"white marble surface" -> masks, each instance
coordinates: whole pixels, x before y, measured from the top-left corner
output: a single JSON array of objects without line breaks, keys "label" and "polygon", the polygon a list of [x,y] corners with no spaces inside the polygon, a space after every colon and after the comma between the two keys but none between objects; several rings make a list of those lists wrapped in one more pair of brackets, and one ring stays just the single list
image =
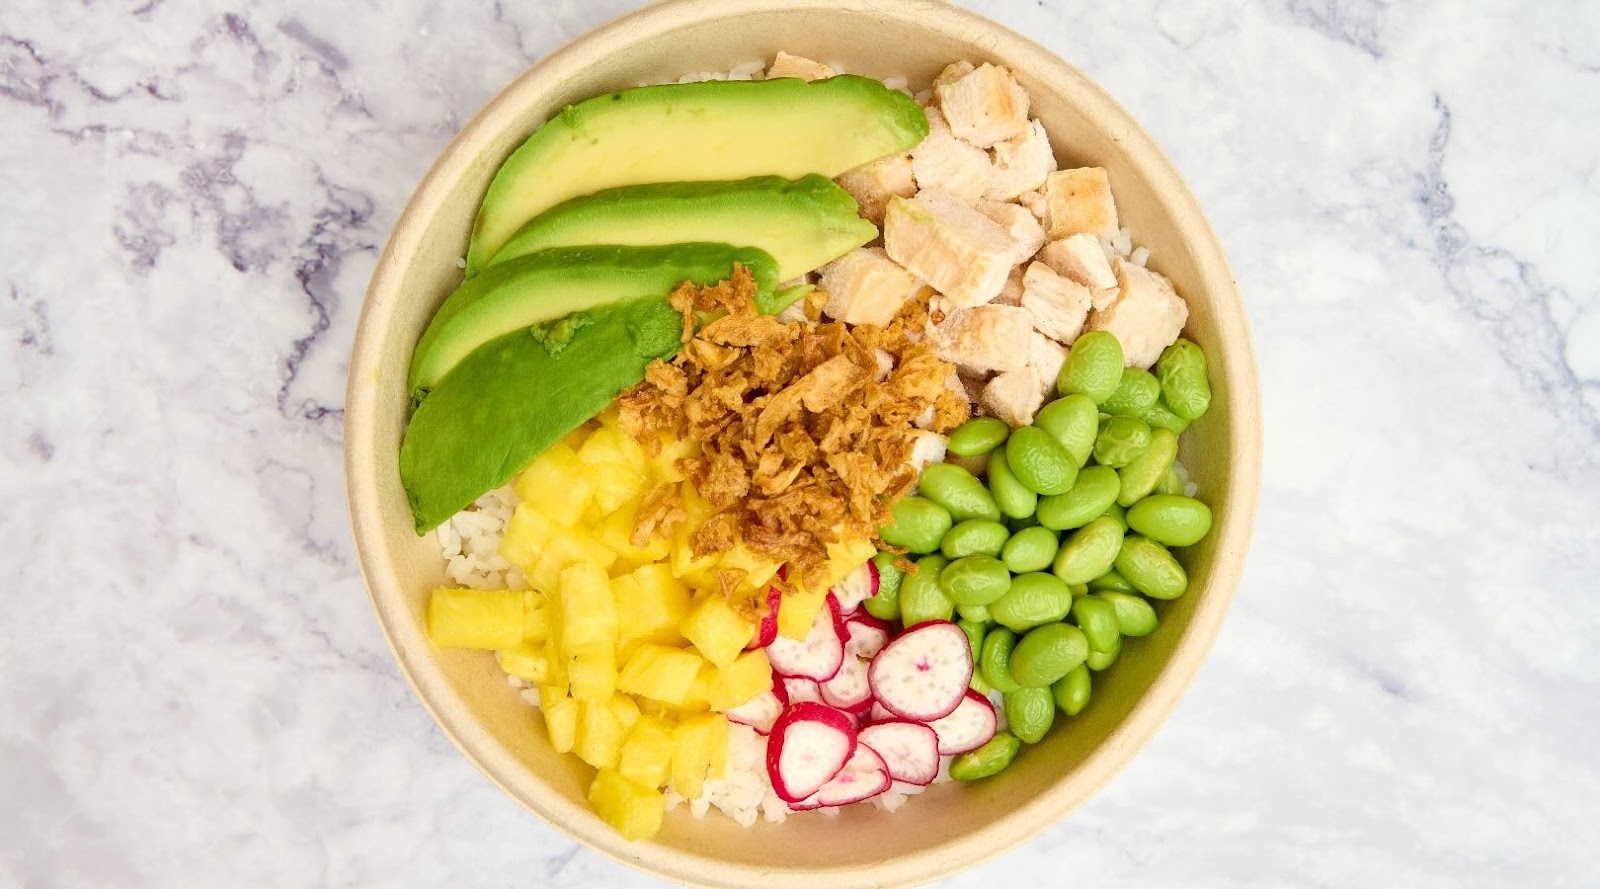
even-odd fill
[{"label": "white marble surface", "polygon": [[[342,499],[340,411],[348,346],[374,256],[415,181],[461,123],[530,61],[637,0],[486,3],[169,0],[12,1],[0,8],[0,537],[11,551],[0,627],[0,886],[653,886],[659,883],[578,848],[505,798],[448,745],[395,671],[356,574]],[[1156,887],[1595,886],[1600,869],[1600,263],[1600,4],[1503,0],[1132,0],[1116,3],[986,0],[972,6],[1050,45],[1096,78],[1149,127],[1187,175],[1230,250],[1258,338],[1269,441],[1259,532],[1234,614],[1192,692],[1152,745],[1089,806],[1020,851],[948,881],[949,888],[1054,883]]]}]

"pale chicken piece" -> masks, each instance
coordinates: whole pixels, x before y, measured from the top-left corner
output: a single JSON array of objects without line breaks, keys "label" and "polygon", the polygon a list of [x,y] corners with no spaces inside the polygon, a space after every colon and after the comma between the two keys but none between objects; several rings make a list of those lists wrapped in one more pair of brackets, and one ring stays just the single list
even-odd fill
[{"label": "pale chicken piece", "polygon": [[991,303],[1008,306],[1021,306],[1024,293],[1023,268],[1019,265],[1011,270],[1008,276],[1000,294]]},{"label": "pale chicken piece", "polygon": [[828,65],[803,57],[779,51],[766,75],[767,79],[788,78],[797,78],[807,81],[821,80],[836,76],[837,72]]},{"label": "pale chicken piece", "polygon": [[1088,167],[1053,172],[1047,177],[1044,193],[1048,208],[1047,230],[1052,240],[1083,232],[1110,238],[1116,236],[1119,230],[1117,214],[1107,172],[1104,168]]},{"label": "pale chicken piece", "polygon": [[1055,390],[1055,384],[1068,355],[1067,347],[1036,331],[1030,340],[1029,363],[1037,372],[1041,382],[1042,392],[1047,396]]},{"label": "pale chicken piece", "polygon": [[957,312],[933,329],[935,351],[938,357],[957,365],[959,369],[972,373],[1013,370],[1026,366],[1028,358],[1026,347],[1032,331],[1030,314],[1021,308],[989,304]]},{"label": "pale chicken piece", "polygon": [[910,153],[904,153],[883,158],[840,175],[835,181],[858,201],[861,216],[881,227],[888,201],[892,196],[911,197],[918,191]]},{"label": "pale chicken piece", "polygon": [[1106,330],[1115,335],[1122,346],[1126,366],[1149,369],[1164,349],[1177,339],[1188,317],[1187,305],[1164,276],[1118,259],[1113,265],[1119,282],[1119,295],[1105,308],[1092,312],[1087,322],[1087,330]]},{"label": "pale chicken piece", "polygon": [[988,148],[999,142],[1016,137],[1029,127],[1029,97],[1008,69],[986,62],[961,76],[945,78],[934,87],[940,108],[956,136],[977,147]]},{"label": "pale chicken piece", "polygon": [[969,203],[980,200],[987,191],[993,167],[987,153],[955,137],[938,108],[928,107],[923,110],[929,121],[929,134],[910,152],[915,183],[921,189],[938,188]]},{"label": "pale chicken piece", "polygon": [[887,325],[907,300],[917,296],[923,285],[919,279],[889,257],[882,247],[864,247],[856,250],[821,268],[820,287],[829,295],[822,311],[831,319],[852,324]]},{"label": "pale chicken piece", "polygon": [[947,451],[948,436],[932,431],[918,429],[911,432],[913,443],[912,450],[908,463],[913,470],[919,472],[924,466],[944,461]]},{"label": "pale chicken piece", "polygon": [[1099,240],[1093,235],[1081,233],[1063,239],[1049,242],[1039,252],[1038,259],[1048,265],[1058,273],[1093,290],[1108,290],[1117,287],[1116,278],[1106,253]]},{"label": "pale chicken piece", "polygon": [[960,60],[946,66],[935,78],[931,88],[931,92],[936,92],[940,87],[957,81],[973,72],[976,68],[970,61]]},{"label": "pale chicken piece", "polygon": [[1035,119],[1019,135],[994,144],[990,181],[986,196],[989,200],[1014,201],[1042,187],[1050,174],[1059,169],[1043,124]]},{"label": "pale chicken piece", "polygon": [[1035,330],[1061,343],[1070,344],[1080,335],[1092,305],[1091,292],[1087,287],[1060,275],[1043,262],[1034,262],[1029,265],[1024,275],[1024,290],[1021,307],[1029,313]]},{"label": "pale chicken piece", "polygon": [[1029,364],[1021,368],[1000,373],[993,377],[984,388],[979,403],[980,410],[1003,421],[1013,429],[1031,424],[1037,412],[1044,404],[1045,394],[1038,371]]},{"label": "pale chicken piece", "polygon": [[1046,242],[1044,228],[1026,208],[1014,203],[1006,203],[984,200],[974,206],[979,212],[996,222],[1018,241],[1019,246],[1013,257],[1013,265],[1027,262]]},{"label": "pale chicken piece", "polygon": [[957,375],[969,403],[976,406],[981,399],[983,389],[986,385],[990,376],[987,372],[974,371],[958,368]]},{"label": "pale chicken piece", "polygon": [[923,189],[913,199],[891,198],[884,225],[886,255],[946,297],[952,309],[969,308],[986,304],[1001,293],[1018,247],[1018,241],[992,220],[947,193],[933,189]]},{"label": "pale chicken piece", "polygon": [[1016,202],[1028,209],[1048,232],[1050,221],[1048,206],[1048,202],[1042,192],[1035,190],[1024,192],[1016,197]]}]

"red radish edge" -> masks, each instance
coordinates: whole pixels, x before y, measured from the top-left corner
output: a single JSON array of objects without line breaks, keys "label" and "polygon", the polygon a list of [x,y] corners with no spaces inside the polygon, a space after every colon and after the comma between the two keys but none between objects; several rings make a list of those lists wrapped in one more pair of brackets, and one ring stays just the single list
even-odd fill
[{"label": "red radish edge", "polygon": [[922,723],[903,719],[893,719],[871,723],[858,732],[858,743],[872,748],[882,758],[894,781],[920,786],[927,786],[937,777],[940,765],[939,741],[934,729]]},{"label": "red radish edge", "polygon": [[862,603],[876,594],[878,590],[878,578],[876,566],[869,560],[836,584],[830,592],[838,598],[841,608],[841,613],[854,614]]},{"label": "red radish edge", "polygon": [[786,695],[780,695],[778,689],[782,687],[780,682],[772,689],[765,691],[743,704],[722,712],[729,721],[748,726],[763,736],[770,734],[775,722],[787,706]]},{"label": "red radish edge", "polygon": [[766,763],[769,778],[777,795],[787,803],[801,802],[828,784],[849,762],[857,747],[856,730],[847,714],[821,704],[804,702],[792,706],[778,719],[768,740]]},{"label": "red radish edge", "polygon": [[781,589],[774,585],[769,587],[767,594],[767,609],[760,622],[755,639],[746,647],[746,651],[767,647],[777,637],[778,613],[781,605],[782,593]]},{"label": "red radish edge", "polygon": [[831,679],[843,665],[845,632],[838,602],[830,592],[825,599],[826,607],[819,611],[804,639],[796,641],[779,635],[765,648],[774,673],[784,677],[812,679],[819,682]]},{"label": "red radish edge", "polygon": [[973,667],[971,647],[964,631],[951,621],[933,620],[915,625],[894,638],[871,662],[869,681],[874,697],[895,715],[921,722],[930,722],[948,715],[960,705],[970,685]]},{"label": "red radish edge", "polygon": [[790,804],[791,810],[802,811],[819,808],[841,806],[863,801],[886,791],[892,784],[890,773],[881,756],[869,747],[858,744],[850,757],[836,775],[814,793],[804,800]]},{"label": "red radish edge", "polygon": [[977,749],[993,738],[997,729],[997,714],[991,701],[984,695],[970,688],[955,710],[945,717],[935,720],[928,724],[938,737],[938,755],[954,755]]},{"label": "red radish edge", "polygon": [[864,612],[859,612],[850,617],[845,625],[848,638],[845,643],[846,651],[869,659],[876,656],[888,642],[893,632],[889,623]]}]

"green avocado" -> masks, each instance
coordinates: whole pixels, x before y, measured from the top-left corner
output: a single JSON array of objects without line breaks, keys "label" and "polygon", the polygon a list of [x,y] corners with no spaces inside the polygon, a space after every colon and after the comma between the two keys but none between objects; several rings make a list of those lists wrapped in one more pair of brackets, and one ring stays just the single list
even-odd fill
[{"label": "green avocado", "polygon": [[642,87],[606,94],[566,107],[513,152],[491,181],[476,219],[467,259],[467,275],[477,275],[521,227],[548,209],[571,198],[621,186],[649,183],[725,180],[766,175],[794,178],[813,173],[831,178],[856,167],[915,146],[929,131],[925,114],[910,97],[869,78],[843,75],[809,83],[792,78],[757,81],[722,81]]},{"label": "green avocado", "polygon": [[555,321],[576,312],[640,297],[664,297],[685,280],[705,286],[729,278],[738,262],[752,271],[758,287],[757,307],[768,310],[778,275],[775,261],[762,250],[751,247],[736,248],[725,244],[692,243],[650,247],[558,247],[495,264],[481,275],[467,281],[446,299],[416,345],[410,369],[409,384],[414,397],[432,388],[475,349],[506,334]]},{"label": "green avocado", "polygon": [[762,248],[777,260],[779,280],[790,280],[819,267],[878,237],[877,227],[859,216],[859,207],[849,193],[824,176],[813,174],[793,180],[770,176],[731,181],[657,183],[620,187],[565,201],[529,221],[495,254],[488,267],[547,248],[593,244],[649,246],[689,241],[728,243]]}]

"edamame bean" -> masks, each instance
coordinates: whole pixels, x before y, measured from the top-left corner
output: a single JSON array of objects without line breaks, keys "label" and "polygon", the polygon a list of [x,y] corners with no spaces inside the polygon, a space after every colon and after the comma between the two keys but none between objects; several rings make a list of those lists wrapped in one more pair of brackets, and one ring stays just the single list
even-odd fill
[{"label": "edamame bean", "polygon": [[1151,431],[1145,423],[1136,418],[1124,416],[1113,416],[1102,424],[1094,445],[1093,456],[1100,465],[1116,468],[1124,466],[1149,446],[1151,439]]},{"label": "edamame bean", "polygon": [[[1119,503],[1113,502],[1106,510],[1105,515],[1114,519],[1122,526],[1125,532],[1129,529],[1126,519],[1126,509]],[[1119,475],[1119,497],[1121,481]]]},{"label": "edamame bean", "polygon": [[1053,697],[1049,688],[1032,688],[1024,687],[1014,692],[1003,693],[1003,704],[1009,731],[1022,741],[1028,743],[1036,743],[1044,737],[1053,723],[1055,710]]},{"label": "edamame bean", "polygon": [[990,454],[982,454],[972,457],[965,457],[957,455],[947,455],[946,461],[965,470],[976,477],[986,474]]},{"label": "edamame bean", "polygon": [[1158,428],[1164,428],[1176,434],[1181,434],[1188,426],[1190,421],[1175,414],[1161,399],[1142,414],[1140,418],[1153,429]]},{"label": "edamame bean", "polygon": [[1177,471],[1175,462],[1162,476],[1157,485],[1154,493],[1160,494],[1181,495],[1185,494],[1186,486],[1182,478]]},{"label": "edamame bean", "polygon": [[1085,633],[1079,628],[1065,623],[1056,623],[1038,627],[1028,632],[1015,646],[1010,661],[1011,674],[1018,684],[1026,688],[1043,688],[1051,685],[1084,663],[1090,649]]},{"label": "edamame bean", "polygon": [[1009,530],[1014,534],[1026,529],[1040,526],[1035,514],[1026,517],[1018,519],[1007,517],[1004,521]]},{"label": "edamame bean", "polygon": [[1131,535],[1123,539],[1114,567],[1137,591],[1149,597],[1164,600],[1177,598],[1185,592],[1188,578],[1182,567],[1166,548],[1155,541],[1143,536]]},{"label": "edamame bean", "polygon": [[1115,469],[1108,466],[1091,466],[1080,471],[1072,488],[1067,493],[1040,498],[1036,514],[1041,525],[1052,530],[1067,530],[1080,527],[1105,513],[1115,502],[1120,490],[1120,479]]},{"label": "edamame bean", "polygon": [[948,560],[941,555],[928,555],[917,561],[916,570],[908,575],[903,582],[900,595],[900,607],[902,623],[908,627],[930,620],[948,620],[954,615],[954,604],[943,592],[940,582],[940,575]]},{"label": "edamame bean", "polygon": [[1107,669],[1116,661],[1122,646],[1120,634],[1111,651],[1098,651],[1092,648],[1087,657],[1085,663],[1090,670],[1098,672]]},{"label": "edamame bean", "polygon": [[1205,413],[1211,401],[1211,392],[1207,375],[1207,362],[1203,350],[1193,342],[1180,338],[1164,350],[1157,362],[1157,374],[1163,399],[1173,414],[1188,420],[1197,419]]},{"label": "edamame bean", "polygon": [[1041,572],[1031,572],[1013,577],[1009,591],[989,606],[991,617],[1001,625],[1018,632],[1024,632],[1034,627],[1062,620],[1070,610],[1072,594],[1068,585],[1052,574]]},{"label": "edamame bean", "polygon": [[1003,448],[991,451],[987,474],[990,492],[1000,511],[1010,520],[1024,520],[1032,518],[1036,510],[1038,495],[1019,481],[1010,470]]},{"label": "edamame bean", "polygon": [[997,521],[1002,517],[997,505],[988,489],[968,471],[951,463],[935,463],[924,468],[917,483],[920,495],[942,507],[957,521],[976,519]]},{"label": "edamame bean", "polygon": [[1119,341],[1111,332],[1100,330],[1082,334],[1073,344],[1057,379],[1057,391],[1062,395],[1077,393],[1086,395],[1099,405],[1111,396],[1120,382],[1124,363],[1124,354]]},{"label": "edamame bean", "polygon": [[878,589],[876,594],[863,603],[863,607],[873,616],[885,621],[898,621],[900,617],[899,599],[904,573],[897,565],[898,558],[894,553],[879,552],[872,560],[878,572]]},{"label": "edamame bean", "polygon": [[1202,539],[1212,527],[1212,514],[1208,507],[1199,500],[1181,495],[1154,494],[1139,501],[1128,510],[1127,520],[1131,529],[1168,547],[1192,545]]},{"label": "edamame bean", "polygon": [[970,519],[956,524],[944,537],[941,544],[941,551],[947,558],[956,559],[975,554],[998,556],[1012,533],[1001,522],[979,519]]},{"label": "edamame bean", "polygon": [[1072,608],[1072,618],[1088,641],[1089,649],[1097,651],[1110,651],[1119,645],[1120,631],[1116,610],[1111,603],[1096,595],[1085,595],[1074,600]]},{"label": "edamame bean", "polygon": [[1153,491],[1161,477],[1176,458],[1177,450],[1177,434],[1167,429],[1159,428],[1152,431],[1150,444],[1144,451],[1119,470],[1120,488],[1117,503],[1124,507],[1130,507]]},{"label": "edamame bean", "polygon": [[1091,453],[1099,430],[1099,411],[1092,399],[1082,394],[1072,394],[1047,404],[1036,414],[1033,425],[1048,432],[1073,458],[1078,467],[1084,467]]},{"label": "edamame bean", "polygon": [[972,654],[973,663],[977,663],[981,650],[986,628],[983,623],[965,620],[961,620],[956,623],[967,636]]},{"label": "edamame bean", "polygon": [[1004,442],[1011,432],[1005,422],[992,417],[977,417],[963,423],[950,433],[947,443],[947,452],[961,456],[970,457],[986,454]]},{"label": "edamame bean", "polygon": [[974,750],[958,755],[951,760],[949,771],[951,778],[962,781],[974,781],[990,777],[1002,771],[1010,765],[1022,745],[1018,738],[1008,732],[998,732],[989,742]]},{"label": "edamame bean", "polygon": [[1050,434],[1034,425],[1016,430],[1007,441],[1005,453],[1007,466],[1016,480],[1029,490],[1037,494],[1061,494],[1069,490],[1075,481],[1078,467],[1074,459]]},{"label": "edamame bean", "polygon": [[950,562],[941,572],[939,582],[945,596],[953,603],[988,606],[1004,596],[1011,586],[1011,574],[999,560],[989,555],[970,555]]},{"label": "edamame bean", "polygon": [[1086,707],[1090,699],[1092,682],[1089,669],[1086,663],[1072,671],[1052,686],[1052,695],[1058,708],[1068,716],[1075,716]]},{"label": "edamame bean", "polygon": [[1021,688],[1012,675],[1009,664],[1017,639],[1016,633],[1004,628],[996,628],[988,631],[983,640],[979,657],[978,668],[990,685],[1003,693]]},{"label": "edamame bean", "polygon": [[1090,592],[1096,592],[1111,591],[1129,593],[1136,592],[1132,586],[1118,573],[1113,569],[1087,583]]},{"label": "edamame bean", "polygon": [[1128,367],[1123,369],[1117,388],[1107,400],[1100,405],[1101,410],[1113,415],[1140,417],[1157,401],[1161,394],[1161,387],[1156,377],[1149,372],[1140,368]]},{"label": "edamame bean", "polygon": [[1043,527],[1031,527],[1018,532],[1005,542],[1000,558],[1011,573],[1020,574],[1046,570],[1052,563],[1060,546],[1055,532]]},{"label": "edamame bean", "polygon": [[1102,575],[1111,568],[1117,557],[1124,535],[1120,524],[1114,519],[1102,516],[1074,532],[1063,542],[1052,568],[1054,575],[1067,584],[1085,584]]},{"label": "edamame bean", "polygon": [[879,529],[879,536],[884,542],[893,546],[903,547],[914,553],[929,553],[938,549],[944,535],[951,529],[953,522],[951,515],[944,508],[928,499],[916,496],[908,496],[900,499],[893,507],[894,522]]},{"label": "edamame bean", "polygon": [[992,622],[988,607],[983,605],[957,605],[956,610],[961,619],[981,624],[986,624]]},{"label": "edamame bean", "polygon": [[1138,595],[1108,590],[1096,594],[1102,599],[1110,603],[1115,611],[1118,628],[1121,635],[1131,637],[1142,637],[1154,631],[1158,623],[1156,612],[1147,600]]}]

